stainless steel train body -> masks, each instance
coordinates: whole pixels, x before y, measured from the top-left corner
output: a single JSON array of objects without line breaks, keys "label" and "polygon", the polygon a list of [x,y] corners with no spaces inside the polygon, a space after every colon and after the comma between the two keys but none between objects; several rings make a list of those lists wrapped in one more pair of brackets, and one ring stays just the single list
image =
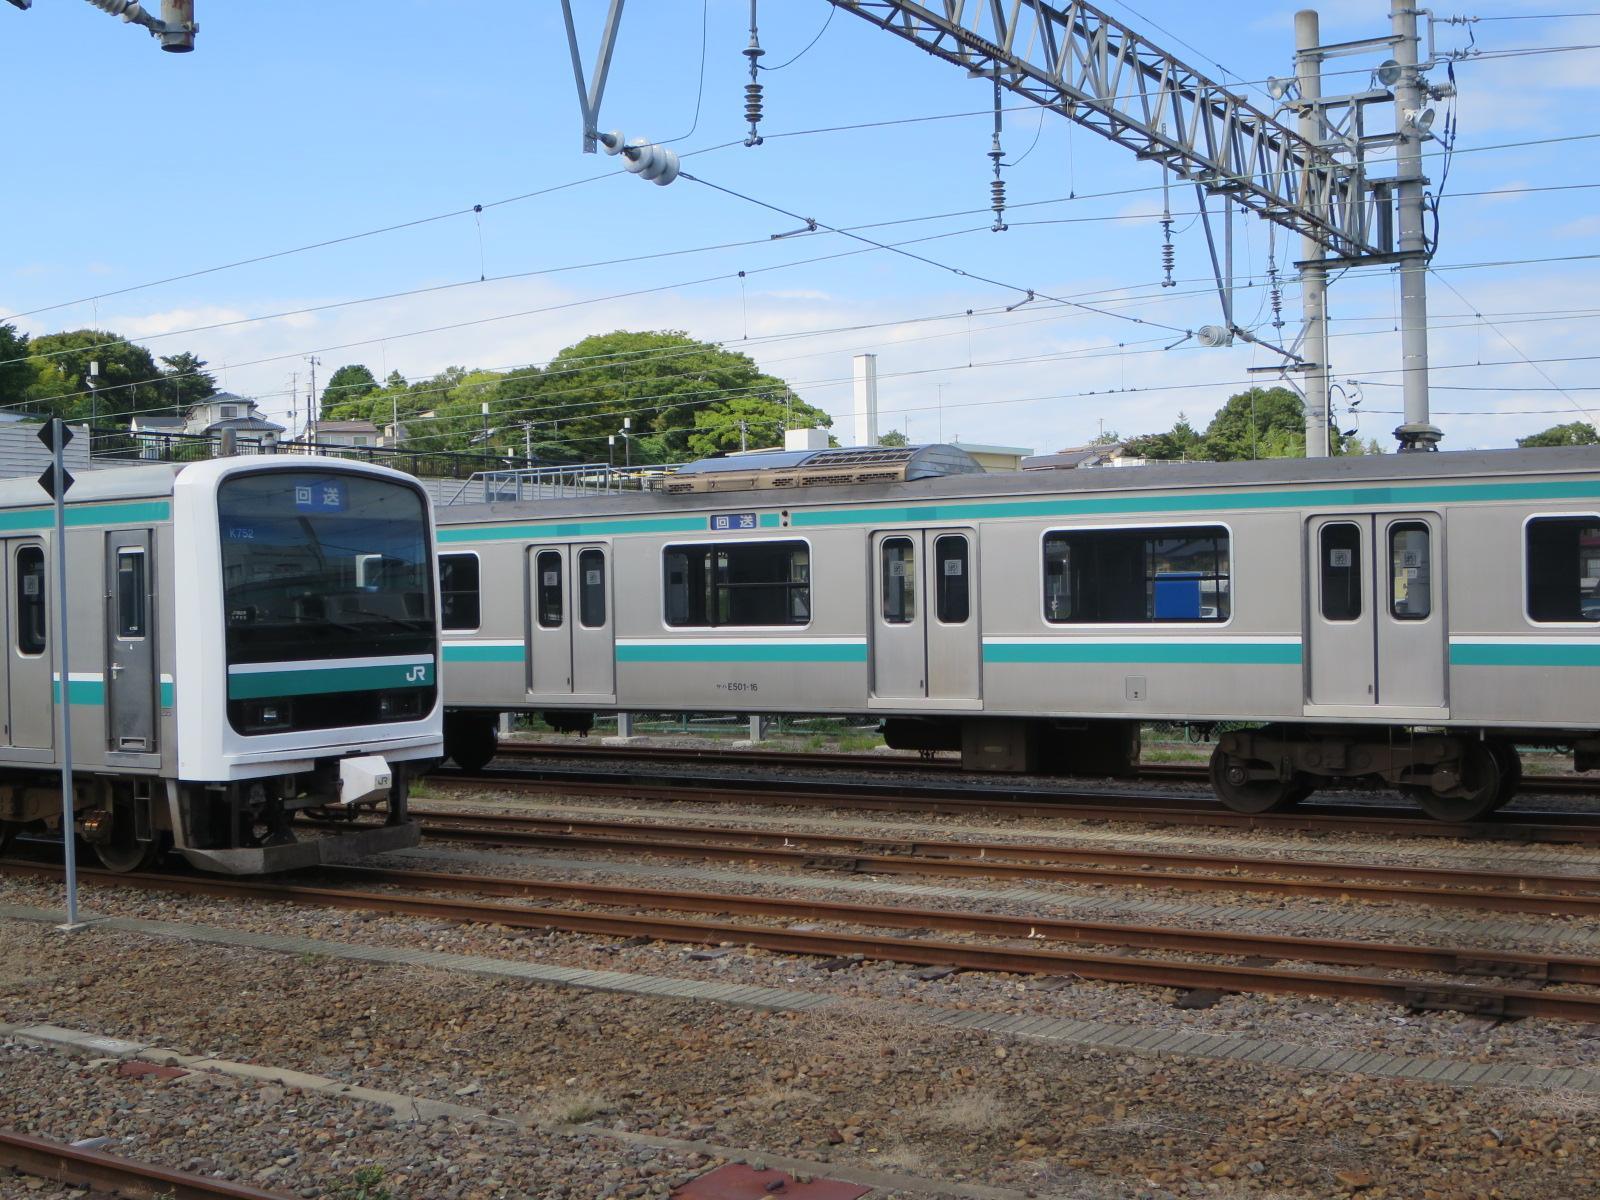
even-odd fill
[{"label": "stainless steel train body", "polygon": [[1600,450],[1579,448],[962,475],[886,484],[773,487],[754,477],[738,490],[439,508],[448,747],[464,762],[483,753],[490,712],[539,709],[579,727],[592,710],[882,714],[892,744],[962,748],[969,764],[1017,770],[1126,763],[1141,721],[1247,722],[1220,738],[1212,778],[1229,804],[1255,811],[1294,802],[1326,778],[1375,776],[1412,791],[1436,816],[1480,815],[1509,796],[1518,768],[1512,740],[1574,746],[1582,769],[1600,759]]},{"label": "stainless steel train body", "polygon": [[[64,699],[72,725],[76,828],[115,870],[143,865],[168,843],[201,868],[231,872],[272,871],[416,844],[418,827],[406,817],[407,777],[442,753],[442,714],[437,677],[437,603],[430,504],[415,480],[384,468],[287,455],[85,472],[70,491],[66,508],[67,605],[57,591],[53,511],[32,479],[0,482],[0,637],[0,838],[54,822],[60,811],[58,710]],[[381,828],[296,837],[290,821],[303,808],[351,818],[362,810],[385,809],[389,820]],[[63,610],[69,624],[70,665],[64,694],[56,664]]]}]

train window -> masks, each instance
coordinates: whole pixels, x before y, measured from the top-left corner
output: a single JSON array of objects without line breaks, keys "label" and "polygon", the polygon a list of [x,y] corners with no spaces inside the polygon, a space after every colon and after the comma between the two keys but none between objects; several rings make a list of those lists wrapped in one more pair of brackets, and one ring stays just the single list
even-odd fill
[{"label": "train window", "polygon": [[810,622],[809,546],[799,541],[777,542],[733,542],[669,547],[663,552],[665,619],[668,626],[802,626]]},{"label": "train window", "polygon": [[1390,555],[1391,615],[1398,620],[1424,620],[1431,614],[1431,574],[1430,529],[1424,522],[1401,522],[1389,527]]},{"label": "train window", "polygon": [[970,592],[969,551],[967,538],[960,535],[942,535],[935,540],[935,578],[936,610],[939,621],[948,624],[963,624],[968,620],[970,609]]},{"label": "train window", "polygon": [[1528,617],[1534,622],[1600,622],[1600,518],[1590,517],[1536,518],[1526,524],[1526,577]]},{"label": "train window", "polygon": [[886,624],[908,624],[916,619],[916,557],[912,539],[905,537],[890,537],[882,540],[880,547],[882,586],[882,614]]},{"label": "train window", "polygon": [[446,630],[477,630],[481,620],[480,563],[477,555],[470,553],[452,553],[439,555],[441,627]]},{"label": "train window", "polygon": [[563,623],[562,553],[558,551],[543,551],[536,556],[535,581],[537,619],[541,628],[559,628]]},{"label": "train window", "polygon": [[1219,525],[1154,529],[1101,529],[1049,532],[1043,541],[1044,615],[1052,623],[1106,623],[1223,622],[1231,617],[1231,556],[1229,531]]},{"label": "train window", "polygon": [[1334,522],[1322,526],[1319,533],[1319,553],[1321,588],[1321,611],[1323,618],[1329,621],[1353,621],[1359,619],[1363,611],[1361,576],[1362,541],[1360,526],[1349,522]]},{"label": "train window", "polygon": [[37,655],[45,652],[47,644],[46,579],[44,554],[41,546],[29,545],[18,549],[15,560],[16,577],[17,649],[20,654]]},{"label": "train window", "polygon": [[116,556],[116,577],[115,588],[117,637],[121,639],[143,638],[146,633],[146,557],[143,549],[119,549]]},{"label": "train window", "polygon": [[605,559],[603,551],[596,549],[587,549],[580,552],[578,560],[579,582],[579,617],[581,625],[587,628],[597,628],[606,624]]}]

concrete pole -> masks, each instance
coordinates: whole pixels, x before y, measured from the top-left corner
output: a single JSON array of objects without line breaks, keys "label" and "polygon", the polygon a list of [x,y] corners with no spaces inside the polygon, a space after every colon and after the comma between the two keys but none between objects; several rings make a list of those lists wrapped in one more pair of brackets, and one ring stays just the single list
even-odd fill
[{"label": "concrete pole", "polygon": [[[1324,248],[1314,238],[1302,236],[1300,275],[1304,326],[1304,356],[1308,363],[1303,376],[1305,396],[1306,457],[1318,458],[1328,456],[1328,424],[1329,378],[1327,326],[1327,269],[1323,262]],[[1319,18],[1316,10],[1301,10],[1295,14],[1296,75],[1301,103],[1297,130],[1308,142],[1321,143],[1322,123],[1320,111],[1314,102],[1320,100],[1322,55],[1316,50],[1320,43]],[[1309,187],[1302,187],[1302,195],[1309,195]]]},{"label": "concrete pole", "polygon": [[860,447],[874,447],[878,445],[878,409],[876,359],[876,354],[857,354],[853,360],[855,423],[855,444]]},{"label": "concrete pole", "polygon": [[1430,422],[1426,286],[1427,256],[1424,228],[1422,149],[1423,131],[1407,124],[1407,114],[1421,112],[1425,106],[1418,68],[1417,10],[1410,0],[1391,0],[1392,31],[1395,38],[1394,53],[1401,75],[1394,89],[1396,127],[1399,139],[1396,150],[1396,171],[1401,293],[1401,339],[1404,422],[1395,432],[1402,451],[1436,450],[1442,432]]}]

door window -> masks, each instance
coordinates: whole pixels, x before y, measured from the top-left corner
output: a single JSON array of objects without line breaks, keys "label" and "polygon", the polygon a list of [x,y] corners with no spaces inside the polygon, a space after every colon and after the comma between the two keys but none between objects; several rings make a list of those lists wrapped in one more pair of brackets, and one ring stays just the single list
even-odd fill
[{"label": "door window", "polygon": [[916,574],[915,551],[912,539],[905,537],[884,538],[880,545],[882,585],[882,613],[885,624],[908,624],[916,619]]},{"label": "door window", "polygon": [[604,553],[597,549],[587,549],[580,552],[578,560],[579,582],[579,617],[581,625],[586,628],[599,628],[606,624],[605,565]]},{"label": "door window", "polygon": [[146,557],[144,549],[119,549],[116,556],[115,602],[116,606],[116,636],[120,639],[136,639],[145,637],[147,616]]},{"label": "door window", "polygon": [[537,621],[542,628],[560,628],[564,621],[562,587],[562,554],[558,551],[545,551],[538,554],[536,560],[536,579]]},{"label": "door window", "polygon": [[959,535],[942,535],[935,540],[935,567],[936,613],[939,621],[946,624],[963,624],[968,620],[970,609],[970,592],[969,549],[967,537]]},{"label": "door window", "polygon": [[1430,529],[1425,522],[1405,522],[1392,525],[1389,532],[1390,554],[1391,614],[1395,619],[1417,621],[1426,619],[1431,613]]},{"label": "door window", "polygon": [[47,644],[46,581],[44,553],[41,546],[30,545],[19,548],[15,557],[17,629],[17,651],[25,655],[39,655],[45,652]]},{"label": "door window", "polygon": [[1361,531],[1358,525],[1348,522],[1333,522],[1322,526],[1319,533],[1319,565],[1321,588],[1321,615],[1328,621],[1353,621],[1359,619],[1363,610],[1361,590]]}]

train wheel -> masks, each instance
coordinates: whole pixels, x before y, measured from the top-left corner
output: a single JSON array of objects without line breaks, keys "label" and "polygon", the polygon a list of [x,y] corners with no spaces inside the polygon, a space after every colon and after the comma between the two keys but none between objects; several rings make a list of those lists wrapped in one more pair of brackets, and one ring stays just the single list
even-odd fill
[{"label": "train wheel", "polygon": [[471,714],[452,714],[446,717],[445,742],[446,754],[464,771],[470,773],[481,771],[496,756],[498,745],[497,731],[493,717],[484,718]]},{"label": "train wheel", "polygon": [[1505,774],[1502,769],[1502,757],[1488,744],[1478,741],[1463,743],[1459,783],[1445,794],[1427,787],[1413,787],[1406,790],[1427,814],[1437,820],[1449,822],[1470,822],[1480,820],[1492,813],[1509,795],[1503,788]]},{"label": "train wheel", "polygon": [[1523,775],[1520,757],[1513,742],[1489,742],[1489,749],[1496,759],[1501,771],[1501,780],[1498,797],[1495,806],[1497,810],[1515,797],[1520,787]]},{"label": "train wheel", "polygon": [[1212,754],[1209,771],[1211,784],[1215,793],[1225,806],[1235,812],[1254,814],[1281,810],[1292,806],[1310,794],[1311,788],[1299,777],[1286,780],[1257,780],[1249,778],[1248,761],[1227,753],[1219,746]]},{"label": "train wheel", "polygon": [[112,800],[108,813],[101,811],[108,818],[109,828],[102,826],[89,840],[99,861],[110,871],[121,873],[135,872],[151,866],[159,857],[163,849],[160,835],[154,836],[148,841],[141,841],[136,837],[135,824],[134,801],[119,797]]}]

